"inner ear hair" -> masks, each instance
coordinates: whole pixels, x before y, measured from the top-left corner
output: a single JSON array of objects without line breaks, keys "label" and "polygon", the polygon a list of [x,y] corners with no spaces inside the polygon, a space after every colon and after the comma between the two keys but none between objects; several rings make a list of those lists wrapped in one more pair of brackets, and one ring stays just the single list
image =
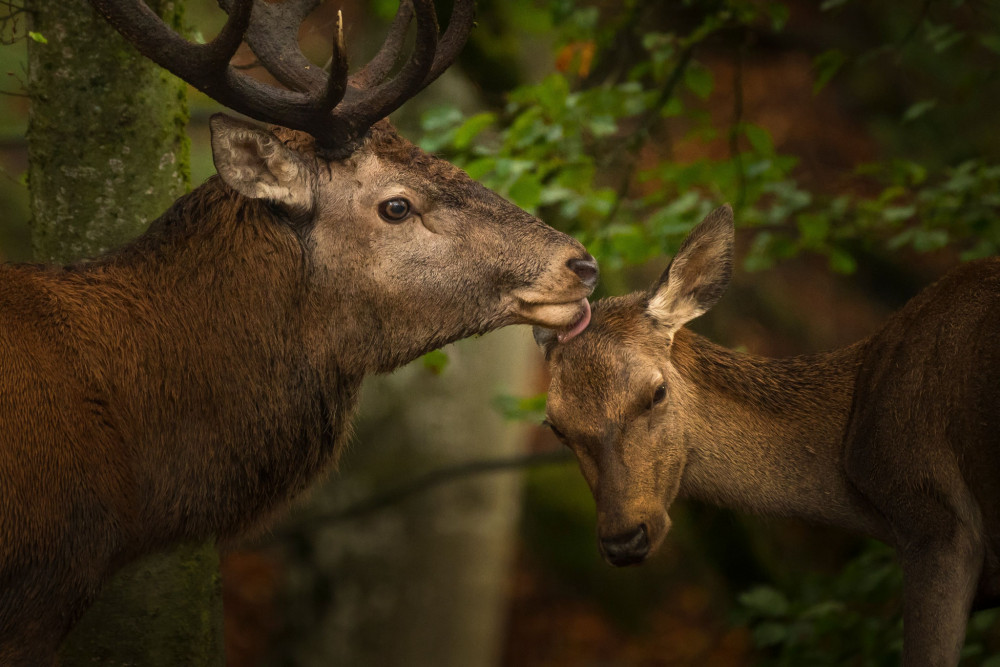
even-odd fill
[{"label": "inner ear hair", "polygon": [[726,205],[716,209],[692,230],[669,265],[651,291],[647,311],[660,325],[674,331],[684,324],[707,311],[719,300],[730,282],[732,273],[734,238],[734,226],[732,208]]},{"label": "inner ear hair", "polygon": [[290,211],[311,211],[314,200],[308,166],[297,151],[287,146],[268,129],[217,113],[211,120],[213,158],[220,177],[233,189],[249,198],[264,200],[281,206]]}]

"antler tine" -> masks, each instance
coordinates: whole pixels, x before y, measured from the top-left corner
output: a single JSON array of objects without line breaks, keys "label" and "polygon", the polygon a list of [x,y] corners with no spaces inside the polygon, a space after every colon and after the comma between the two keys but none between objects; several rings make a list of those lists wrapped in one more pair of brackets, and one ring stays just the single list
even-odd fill
[{"label": "antler tine", "polygon": [[223,83],[229,61],[238,48],[249,25],[253,0],[234,0],[235,6],[222,30],[212,42],[202,45],[190,43],[171,29],[142,0],[91,0],[91,4],[143,55],[213,97],[216,89]]},{"label": "antler tine", "polygon": [[[268,72],[283,85],[293,90],[304,92],[324,87],[326,83],[325,73],[304,56],[298,46],[298,31],[303,20],[320,4],[322,0],[285,0],[281,2],[256,2],[251,15],[251,19],[245,38],[250,49]],[[229,13],[233,0],[218,0],[220,7]]]},{"label": "antler tine", "polygon": [[[369,64],[349,81],[377,86],[352,91],[353,100],[342,101],[349,85],[342,22],[339,12],[333,44],[332,72],[328,76],[304,57],[296,44],[298,25],[320,0],[285,0],[281,3],[260,2],[254,9],[254,0],[219,0],[220,5],[230,13],[225,25],[214,41],[204,45],[191,44],[166,25],[142,0],[90,0],[92,5],[145,56],[228,107],[256,119],[309,133],[323,147],[349,156],[366,130],[430,83],[451,64],[464,43],[473,22],[473,0],[456,0],[448,28],[439,45],[438,23],[432,0],[402,0],[387,41]],[[228,64],[245,34],[257,58],[286,88],[278,88],[251,78]],[[409,21],[416,17],[416,43],[406,64],[391,80],[382,81],[398,60]]]},{"label": "antler tine", "polygon": [[438,48],[433,64],[421,87],[426,87],[445,71],[454,61],[465,44],[475,22],[475,7],[474,0],[455,0],[447,29],[439,41]]},{"label": "antler tine", "polygon": [[354,100],[335,109],[333,115],[338,122],[343,122],[357,131],[370,126],[393,111],[424,87],[426,78],[433,64],[438,41],[438,27],[436,13],[432,0],[411,0],[417,24],[416,42],[409,60],[395,77],[361,94]]},{"label": "antler tine", "polygon": [[413,8],[407,1],[401,1],[396,14],[381,48],[369,62],[349,78],[348,83],[350,87],[360,89],[369,88],[382,82],[387,76],[397,61],[404,45],[406,33],[410,22],[413,17]]},{"label": "antler tine", "polygon": [[347,77],[348,63],[344,41],[342,12],[338,10],[335,29],[336,33],[332,41],[331,67],[326,86],[325,94],[317,99],[314,106],[319,113],[327,114],[342,100],[347,89],[348,81]]}]

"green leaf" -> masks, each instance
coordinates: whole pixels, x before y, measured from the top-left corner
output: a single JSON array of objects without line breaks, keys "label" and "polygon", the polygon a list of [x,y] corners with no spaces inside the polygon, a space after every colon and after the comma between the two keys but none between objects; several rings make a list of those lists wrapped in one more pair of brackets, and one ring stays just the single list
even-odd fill
[{"label": "green leaf", "polygon": [[925,19],[923,23],[925,38],[928,44],[938,53],[942,53],[964,38],[964,33],[953,26],[949,24],[937,24]]},{"label": "green leaf", "polygon": [[544,392],[533,396],[519,397],[507,394],[499,394],[493,398],[493,406],[505,419],[513,421],[526,421],[539,422],[544,416],[547,396]]},{"label": "green leaf", "polygon": [[522,208],[530,211],[536,208],[541,198],[542,190],[542,186],[537,177],[534,173],[522,173],[509,188],[508,195],[513,202]]},{"label": "green leaf", "polygon": [[603,114],[592,117],[588,122],[588,126],[593,135],[597,137],[609,136],[617,132],[617,125],[613,117],[609,115]]},{"label": "green leaf", "polygon": [[830,49],[818,55],[813,61],[813,66],[816,72],[816,79],[813,86],[813,94],[815,95],[819,93],[848,60],[842,52],[837,49]]},{"label": "green leaf", "polygon": [[448,106],[442,106],[427,110],[421,117],[421,127],[425,132],[436,131],[448,128],[452,128],[462,121],[462,114],[460,110],[454,107]]},{"label": "green leaf", "polygon": [[936,99],[929,99],[927,100],[923,100],[910,106],[902,116],[902,122],[910,122],[924,115],[938,104]]},{"label": "green leaf", "polygon": [[448,355],[443,350],[437,349],[423,355],[421,359],[424,367],[435,375],[440,375],[446,368],[450,360]]},{"label": "green leaf", "polygon": [[988,33],[980,36],[979,40],[982,46],[996,54],[1000,54],[1000,34],[994,33]]},{"label": "green leaf", "polygon": [[848,253],[842,249],[838,248],[834,248],[830,250],[829,261],[829,267],[835,272],[847,275],[853,274],[856,270],[857,266],[855,259]]},{"label": "green leaf", "polygon": [[790,609],[789,601],[782,592],[774,588],[766,586],[758,586],[739,595],[738,600],[740,604],[759,615],[771,617],[779,617],[787,615]]},{"label": "green leaf", "polygon": [[684,81],[685,85],[690,91],[703,100],[708,98],[713,88],[714,83],[713,76],[710,70],[700,65],[692,64],[684,72]]},{"label": "green leaf", "polygon": [[771,622],[767,622],[761,624],[755,628],[753,632],[754,642],[760,648],[778,645],[785,642],[789,635],[789,628],[782,624]]},{"label": "green leaf", "polygon": [[911,218],[916,214],[916,207],[912,206],[893,206],[882,209],[882,217],[886,222],[893,223],[902,222]]},{"label": "green leaf", "polygon": [[770,17],[773,30],[777,32],[782,30],[786,25],[790,15],[790,10],[784,2],[769,2],[765,8],[765,11]]},{"label": "green leaf", "polygon": [[46,37],[40,33],[35,31],[28,31],[28,35],[33,41],[44,44],[48,44],[48,41]]},{"label": "green leaf", "polygon": [[453,146],[457,149],[464,150],[469,146],[474,138],[496,121],[496,115],[488,112],[484,112],[472,116],[465,120],[455,131],[452,141]]},{"label": "green leaf", "polygon": [[830,226],[830,221],[825,215],[818,213],[801,213],[796,217],[796,222],[799,229],[803,245],[810,247],[818,247],[826,240],[829,234]]},{"label": "green leaf", "polygon": [[768,156],[774,155],[775,152],[773,142],[769,132],[765,129],[759,126],[748,123],[744,123],[743,131],[754,150],[761,155]]}]

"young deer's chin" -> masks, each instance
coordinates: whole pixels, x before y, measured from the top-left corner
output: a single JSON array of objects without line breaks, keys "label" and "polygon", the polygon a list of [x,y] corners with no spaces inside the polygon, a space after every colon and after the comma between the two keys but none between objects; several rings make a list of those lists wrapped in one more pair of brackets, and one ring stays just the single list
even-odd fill
[{"label": "young deer's chin", "polygon": [[591,309],[588,301],[586,297],[577,300],[561,303],[531,303],[519,301],[515,307],[516,314],[521,322],[549,329],[556,330],[559,342],[566,342],[580,333],[589,325],[591,317]]}]

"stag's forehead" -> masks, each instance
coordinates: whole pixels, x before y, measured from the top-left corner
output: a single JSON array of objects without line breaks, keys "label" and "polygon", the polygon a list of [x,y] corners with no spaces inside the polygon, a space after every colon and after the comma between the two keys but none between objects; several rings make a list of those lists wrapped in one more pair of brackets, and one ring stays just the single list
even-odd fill
[{"label": "stag's forehead", "polygon": [[401,172],[411,173],[423,180],[429,180],[436,183],[449,184],[459,183],[468,184],[474,183],[471,178],[460,169],[447,161],[427,153],[397,133],[387,122],[374,125],[358,152],[373,156],[385,163],[397,166]]}]

